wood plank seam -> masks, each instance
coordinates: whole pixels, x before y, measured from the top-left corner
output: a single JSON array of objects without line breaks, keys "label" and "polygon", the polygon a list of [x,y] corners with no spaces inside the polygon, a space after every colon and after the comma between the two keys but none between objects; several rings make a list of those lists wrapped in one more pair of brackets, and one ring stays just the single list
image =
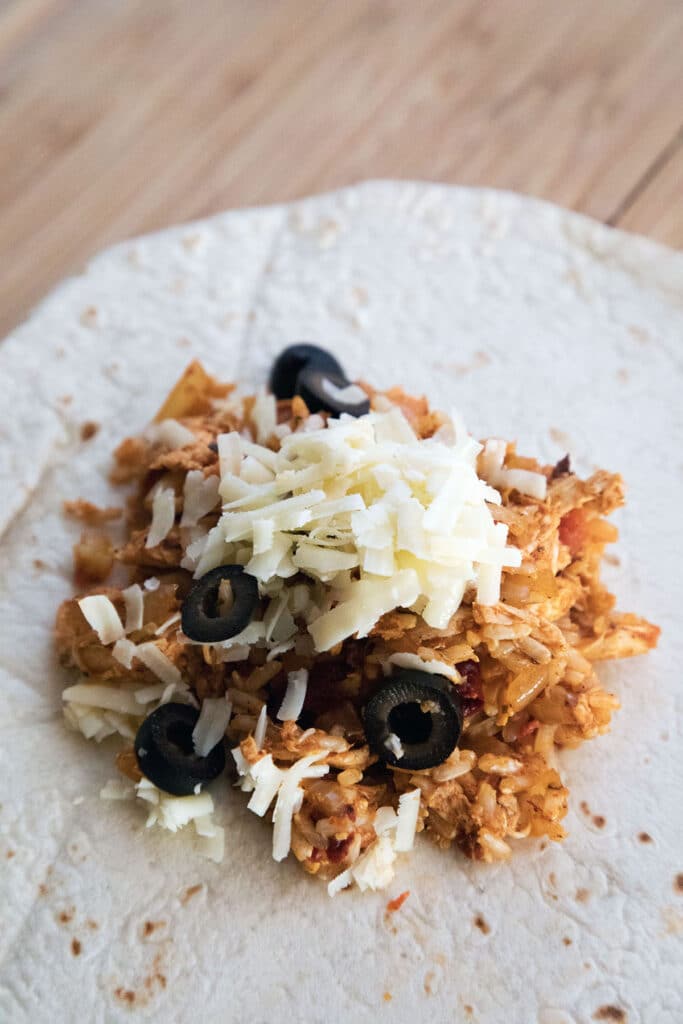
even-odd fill
[{"label": "wood plank seam", "polygon": [[610,226],[617,227],[622,219],[643,193],[674,157],[679,149],[683,147],[683,125],[676,134],[654,159],[639,179],[619,202],[612,213],[604,222]]}]

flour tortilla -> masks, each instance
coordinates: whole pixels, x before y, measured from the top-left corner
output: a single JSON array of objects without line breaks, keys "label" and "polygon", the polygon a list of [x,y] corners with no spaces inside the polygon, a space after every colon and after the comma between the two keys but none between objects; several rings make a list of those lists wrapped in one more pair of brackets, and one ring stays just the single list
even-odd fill
[{"label": "flour tortilla", "polygon": [[[434,1020],[556,1024],[601,1020],[670,1024],[683,1020],[683,897],[674,880],[683,870],[683,803],[680,796],[680,755],[683,733],[680,531],[683,434],[683,256],[545,204],[508,194],[407,183],[373,183],[290,205],[232,213],[118,246],[95,259],[82,276],[66,281],[0,349],[0,676],[5,703],[0,730],[0,1019],[8,1022],[171,1020],[354,1022]],[[81,496],[109,504],[121,499],[105,482],[111,450],[125,434],[141,430],[189,359],[197,357],[219,376],[262,386],[274,353],[295,339],[312,339],[335,350],[352,376],[428,394],[437,407],[459,407],[474,434],[517,437],[522,451],[551,462],[570,450],[579,472],[602,466],[625,472],[629,503],[620,517],[619,564],[606,567],[621,606],[645,614],[664,628],[660,648],[647,658],[607,665],[599,671],[624,702],[609,735],[559,758],[572,795],[567,840],[562,845],[521,842],[509,863],[483,867],[421,840],[386,893],[343,893],[332,900],[291,861],[279,866],[270,859],[270,829],[247,810],[241,793],[214,785],[219,820],[227,827],[226,861],[219,866],[200,858],[183,838],[144,830],[140,806],[100,801],[99,788],[114,775],[111,747],[98,748],[64,729],[59,709],[63,676],[53,662],[49,635],[56,607],[71,591],[71,546],[80,530],[60,514],[61,500]],[[408,888],[411,895],[400,911],[387,916],[385,902]],[[98,435],[82,443],[80,425],[98,420]]]}]

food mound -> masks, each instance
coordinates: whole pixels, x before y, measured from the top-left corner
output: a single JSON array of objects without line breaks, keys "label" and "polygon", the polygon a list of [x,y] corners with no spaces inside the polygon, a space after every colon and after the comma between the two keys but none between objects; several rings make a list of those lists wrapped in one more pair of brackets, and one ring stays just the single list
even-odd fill
[{"label": "food mound", "polygon": [[115,548],[107,532],[116,510],[99,510],[84,500],[69,503],[69,512],[100,528],[76,545],[77,577],[88,591],[60,607],[55,632],[60,661],[83,676],[63,692],[66,720],[91,740],[118,734],[125,744],[115,759],[123,778],[104,787],[103,798],[135,797],[147,803],[148,823],[192,834],[208,856],[220,861],[228,838],[213,818],[214,798],[231,798],[225,766],[257,815],[273,818],[272,854],[279,862],[291,852],[307,871],[327,881],[331,895],[345,887],[382,888],[392,879],[394,862],[422,830],[444,850],[454,843],[468,856],[490,862],[510,855],[510,840],[537,835],[562,840],[568,793],[556,768],[555,752],[606,732],[618,700],[599,685],[595,661],[641,654],[656,644],[659,630],[638,616],[614,612],[614,599],[599,580],[600,558],[618,533],[605,517],[624,502],[621,477],[600,470],[584,481],[571,472],[568,456],[552,468],[517,454],[514,444],[494,439],[478,444],[456,416],[430,410],[425,399],[348,382],[335,357],[312,345],[293,345],[277,357],[268,392],[242,398],[233,385],[221,385],[193,362],[142,436],[125,439],[115,451],[114,482],[136,485],[127,505],[125,542]]}]

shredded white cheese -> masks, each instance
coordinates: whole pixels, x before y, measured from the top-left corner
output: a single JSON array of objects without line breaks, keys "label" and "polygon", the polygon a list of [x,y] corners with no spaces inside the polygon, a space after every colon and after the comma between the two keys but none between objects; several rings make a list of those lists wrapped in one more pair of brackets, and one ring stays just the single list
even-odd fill
[{"label": "shredded white cheese", "polygon": [[[329,420],[326,428],[315,429],[312,416],[307,429],[283,436],[278,453],[233,434],[219,437],[221,479],[219,491],[224,501],[222,517],[203,543],[194,574],[198,577],[223,562],[243,559],[247,571],[258,579],[262,593],[273,593],[273,585],[303,574],[310,580],[309,591],[323,583],[327,595],[305,617],[317,651],[325,651],[353,634],[365,636],[384,613],[398,607],[414,608],[434,628],[445,628],[471,585],[476,588],[480,603],[498,601],[502,569],[521,565],[521,551],[507,545],[507,527],[495,523],[487,503],[501,500],[496,490],[477,475],[477,459],[481,449],[455,417],[438,439],[419,440],[399,408],[389,406],[388,411]],[[273,432],[273,404],[263,396],[256,400],[254,417],[260,442]],[[269,635],[264,646],[289,639]]]},{"label": "shredded white cheese", "polygon": [[223,861],[225,844],[225,830],[212,820],[214,805],[212,797],[207,793],[198,793],[183,797],[173,796],[159,789],[144,776],[137,785],[122,779],[111,779],[100,789],[100,798],[104,800],[126,801],[136,798],[148,807],[147,828],[155,825],[175,833],[192,823],[196,837],[196,843],[202,855],[216,862]]},{"label": "shredded white cheese", "polygon": [[300,809],[303,801],[303,791],[300,783],[306,779],[322,777],[328,773],[329,766],[316,763],[329,752],[321,751],[301,758],[286,769],[281,769],[274,765],[271,754],[261,757],[253,766],[245,759],[239,747],[232,750],[240,779],[240,786],[245,791],[254,791],[247,807],[258,815],[263,817],[275,798],[273,814],[273,858],[277,861],[283,860],[288,854],[291,844],[291,827],[293,815]]},{"label": "shredded white cheese", "polygon": [[420,789],[415,790],[402,794],[399,799],[399,808],[397,818],[397,824],[394,845],[395,852],[407,852],[413,848],[420,805]]},{"label": "shredded white cheese", "polygon": [[397,760],[400,760],[404,755],[404,750],[402,744],[398,735],[392,732],[387,738],[384,744],[388,751],[392,753]]},{"label": "shredded white cheese", "polygon": [[68,703],[78,703],[88,706],[117,711],[123,714],[140,714],[140,709],[133,692],[129,689],[121,686],[84,682],[65,688],[62,694],[63,700]]},{"label": "shredded white cheese", "polygon": [[268,719],[267,718],[267,706],[264,704],[259,714],[254,732],[254,741],[258,750],[262,750],[265,739],[267,730]]},{"label": "shredded white cheese", "polygon": [[253,405],[251,416],[257,431],[257,443],[264,444],[273,433],[277,423],[277,415],[276,400],[274,395],[270,393],[262,393],[257,396]]},{"label": "shredded white cheese", "polygon": [[210,794],[206,792],[185,796],[172,796],[159,789],[145,776],[135,786],[136,797],[150,806],[146,824],[148,828],[155,825],[173,832],[179,831],[191,822],[198,837],[200,851],[209,858],[217,862],[223,860],[224,848],[224,829],[213,822],[214,803]]},{"label": "shredded white cheese", "polygon": [[394,864],[396,857],[395,849],[390,835],[383,833],[361,856],[351,868],[351,874],[354,881],[361,891],[368,889],[374,890],[386,888],[394,878]]},{"label": "shredded white cheese", "polygon": [[306,695],[308,682],[308,672],[305,668],[288,673],[288,685],[281,705],[276,717],[281,721],[296,720],[302,711]]},{"label": "shredded white cheese", "polygon": [[148,441],[154,444],[161,444],[170,449],[181,448],[194,442],[195,438],[193,432],[174,419],[166,419],[158,423],[150,424],[145,430],[144,435]]},{"label": "shredded white cheese", "polygon": [[101,643],[106,646],[124,637],[124,628],[116,608],[109,598],[104,595],[93,595],[78,600],[79,607],[89,625],[95,630]]},{"label": "shredded white cheese", "polygon": [[483,473],[484,477],[491,486],[499,490],[514,489],[521,493],[541,500],[546,497],[547,489],[547,481],[543,474],[522,469],[512,468],[505,468],[503,465],[506,453],[506,441],[498,439],[489,439],[485,444],[482,460]]},{"label": "shredded white cheese", "polygon": [[145,711],[138,701],[135,682],[99,683],[82,682],[66,688],[62,695],[64,703],[63,712],[67,724],[84,735],[86,739],[93,739],[99,742],[111,735],[118,734],[130,740],[134,738]]},{"label": "shredded white cheese", "polygon": [[335,401],[352,406],[366,402],[368,397],[366,392],[362,388],[355,384],[349,384],[339,388],[334,382],[327,378],[322,378],[322,390]]},{"label": "shredded white cheese", "polygon": [[191,470],[186,474],[183,491],[183,511],[180,523],[180,527],[191,527],[196,525],[201,519],[215,508],[219,500],[219,480],[217,476],[212,475],[205,478],[203,473],[199,470]]},{"label": "shredded white cheese", "polygon": [[174,525],[175,513],[175,492],[170,488],[159,487],[154,494],[152,502],[152,519],[145,544],[145,548],[154,548],[164,540]]},{"label": "shredded white cheese", "polygon": [[118,639],[112,649],[112,654],[115,659],[126,668],[129,669],[132,667],[132,661],[136,651],[136,645],[128,639]]},{"label": "shredded white cheese", "polygon": [[125,630],[126,634],[142,629],[143,624],[144,608],[143,592],[141,588],[138,584],[133,584],[121,592],[124,599],[126,612]]},{"label": "shredded white cheese", "polygon": [[135,656],[156,676],[167,685],[172,684],[178,687],[182,687],[182,678],[179,670],[153,641],[136,646]]},{"label": "shredded white cheese", "polygon": [[[157,706],[166,702],[172,698],[196,706],[197,702],[188,687],[183,681],[170,683],[161,682],[143,686],[134,680],[115,680],[95,683],[85,680],[63,690],[63,706],[65,721],[75,730],[80,732],[87,738],[99,742],[111,735],[118,734],[129,740],[134,739],[142,720]],[[127,668],[141,648],[122,638],[114,646],[112,652]]]},{"label": "shredded white cheese", "polygon": [[408,652],[395,652],[380,663],[385,675],[390,675],[393,666],[401,668],[415,670],[447,677],[456,682],[460,682],[460,675],[454,667],[436,658],[427,660]]},{"label": "shredded white cheese", "polygon": [[212,813],[214,808],[212,796],[207,792],[185,796],[172,796],[159,789],[147,778],[143,777],[136,785],[136,792],[138,797],[151,805],[147,823],[147,827],[157,824],[173,832],[177,831],[193,819],[200,818]]},{"label": "shredded white cheese", "polygon": [[155,631],[155,636],[161,636],[173,625],[179,622],[181,618],[181,612],[175,612],[158,627]]},{"label": "shredded white cheese", "polygon": [[229,722],[232,708],[230,701],[224,697],[220,698],[205,698],[202,703],[199,717],[193,729],[192,738],[195,751],[199,756],[204,757],[208,755],[224,736]]},{"label": "shredded white cheese", "polygon": [[328,885],[328,894],[332,896],[355,882],[361,891],[382,889],[389,885],[394,876],[394,864],[398,853],[409,851],[413,846],[420,806],[420,790],[416,789],[400,795],[398,815],[391,806],[378,807],[373,825],[377,838],[364,852],[353,865],[334,878]]}]

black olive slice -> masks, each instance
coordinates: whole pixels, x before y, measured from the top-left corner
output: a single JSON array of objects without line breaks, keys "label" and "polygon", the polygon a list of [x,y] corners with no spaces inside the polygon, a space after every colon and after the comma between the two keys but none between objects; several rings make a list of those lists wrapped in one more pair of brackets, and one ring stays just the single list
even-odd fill
[{"label": "black olive slice", "polygon": [[135,739],[135,753],[140,771],[160,789],[177,796],[184,796],[194,793],[196,786],[209,782],[219,776],[225,768],[226,756],[224,742],[219,742],[204,758],[195,753],[192,737],[193,730],[199,717],[199,712],[189,705],[177,703],[167,703],[154,710],[141,724]]},{"label": "black olive slice", "polygon": [[460,699],[456,689],[447,678],[419,671],[404,670],[394,676],[375,692],[362,710],[367,740],[372,750],[387,764],[409,770],[421,770],[437,766],[445,761],[457,745],[462,728],[463,717]]},{"label": "black olive slice", "polygon": [[[182,604],[181,619],[183,633],[189,638],[204,643],[215,643],[229,638],[241,632],[249,623],[259,599],[257,579],[246,572],[241,565],[223,565],[212,570],[197,580]],[[233,598],[232,606],[228,614],[221,614],[219,607],[219,588],[224,579],[230,582]]]},{"label": "black olive slice", "polygon": [[311,413],[326,411],[336,418],[343,413],[356,417],[369,413],[370,403],[366,395],[358,401],[350,402],[344,399],[339,393],[351,384],[341,375],[332,373],[315,365],[309,365],[302,370],[297,378],[296,393],[302,397]]},{"label": "black olive slice", "polygon": [[342,367],[333,355],[320,347],[309,343],[299,343],[288,347],[282,351],[275,361],[270,374],[269,385],[271,392],[279,399],[290,399],[297,393],[296,386],[298,375],[305,366],[312,365],[343,378],[344,374]]}]

